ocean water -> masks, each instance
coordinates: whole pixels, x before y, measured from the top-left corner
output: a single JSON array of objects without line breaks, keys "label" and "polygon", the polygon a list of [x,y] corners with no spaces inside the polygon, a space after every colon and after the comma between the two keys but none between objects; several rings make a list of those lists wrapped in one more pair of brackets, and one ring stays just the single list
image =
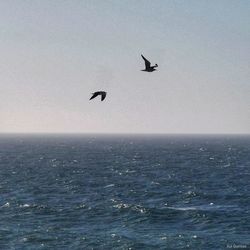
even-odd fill
[{"label": "ocean water", "polygon": [[0,249],[195,249],[250,249],[250,136],[138,136],[50,135],[0,135]]}]

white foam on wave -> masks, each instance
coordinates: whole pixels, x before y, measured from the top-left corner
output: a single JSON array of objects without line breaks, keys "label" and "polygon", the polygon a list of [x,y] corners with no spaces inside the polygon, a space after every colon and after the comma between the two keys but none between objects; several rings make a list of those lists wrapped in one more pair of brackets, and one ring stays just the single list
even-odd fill
[{"label": "white foam on wave", "polygon": [[81,209],[86,207],[86,205],[85,204],[81,204],[76,207],[79,209]]},{"label": "white foam on wave", "polygon": [[22,204],[24,205],[21,205],[18,207],[25,208],[32,206],[29,204]]},{"label": "white foam on wave", "polygon": [[115,208],[122,209],[130,209],[134,211],[142,213],[146,213],[146,209],[140,205],[135,205],[123,203],[120,203],[112,206]]},{"label": "white foam on wave", "polygon": [[1,206],[1,208],[10,207],[10,203],[8,202],[5,203],[5,204]]},{"label": "white foam on wave", "polygon": [[160,183],[159,182],[151,181],[151,185],[160,185]]},{"label": "white foam on wave", "polygon": [[193,210],[197,210],[197,208],[193,207],[168,207],[170,206],[166,207],[169,209],[176,210],[184,211]]},{"label": "white foam on wave", "polygon": [[103,188],[109,188],[115,186],[115,184],[110,184],[108,185],[107,185]]},{"label": "white foam on wave", "polygon": [[137,171],[133,170],[130,170],[128,169],[124,172],[129,173],[135,173]]},{"label": "white foam on wave", "polygon": [[233,209],[238,208],[238,206],[234,205],[214,205],[214,203],[211,203],[207,205],[194,206],[184,207],[179,207],[167,206],[168,209],[183,211],[187,211],[192,210],[190,211],[200,210],[205,211],[218,210]]},{"label": "white foam on wave", "polygon": [[143,207],[139,205],[135,205],[132,209],[139,212],[144,214],[145,212],[146,214],[146,209]]},{"label": "white foam on wave", "polygon": [[112,207],[120,209],[124,208],[128,208],[131,206],[129,204],[121,203],[115,205]]}]

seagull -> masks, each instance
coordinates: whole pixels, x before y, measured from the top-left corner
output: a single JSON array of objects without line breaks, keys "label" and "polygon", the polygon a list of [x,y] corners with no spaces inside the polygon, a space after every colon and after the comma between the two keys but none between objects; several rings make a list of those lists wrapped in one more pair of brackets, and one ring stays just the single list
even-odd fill
[{"label": "seagull", "polygon": [[92,93],[92,96],[89,100],[93,99],[99,95],[101,95],[101,100],[102,102],[105,98],[107,94],[105,91],[99,91]]},{"label": "seagull", "polygon": [[145,69],[140,71],[152,72],[156,70],[155,68],[158,67],[158,64],[156,64],[153,66],[151,66],[151,63],[142,55],[141,55],[145,62]]}]

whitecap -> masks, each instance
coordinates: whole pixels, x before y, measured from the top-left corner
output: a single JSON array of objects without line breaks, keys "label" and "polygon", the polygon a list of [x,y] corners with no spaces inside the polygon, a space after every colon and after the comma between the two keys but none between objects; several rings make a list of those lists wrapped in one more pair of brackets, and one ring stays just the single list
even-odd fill
[{"label": "whitecap", "polygon": [[124,172],[129,173],[135,173],[137,171],[133,170],[130,170],[128,169]]},{"label": "whitecap", "polygon": [[119,204],[112,206],[115,208],[122,209],[123,208],[127,208],[131,206],[128,204],[123,203],[119,203]]},{"label": "whitecap", "polygon": [[170,209],[182,211],[197,210],[205,211],[218,210],[233,209],[237,209],[239,208],[235,205],[215,205],[212,203],[211,203],[207,205],[194,206],[184,207],[175,207],[169,206],[166,208]]},{"label": "whitecap", "polygon": [[115,186],[115,184],[110,184],[108,185],[107,185],[103,188],[107,188]]},{"label": "whitecap", "polygon": [[22,204],[24,205],[20,205],[19,207],[24,208],[30,207],[32,205],[26,204]]},{"label": "whitecap", "polygon": [[87,206],[85,204],[81,204],[76,207],[80,209],[82,208],[85,208]]},{"label": "whitecap", "polygon": [[11,205],[9,204],[11,203],[7,202],[5,204],[1,206],[1,208],[8,207]]},{"label": "whitecap", "polygon": [[189,195],[196,196],[196,193],[193,191],[190,190],[185,194]]},{"label": "whitecap", "polygon": [[135,205],[133,208],[133,210],[138,211],[141,213],[146,213],[146,209],[143,207],[139,205]]},{"label": "whitecap", "polygon": [[166,207],[169,209],[176,210],[184,211],[193,210],[197,210],[197,208],[195,207],[168,207],[170,206]]},{"label": "whitecap", "polygon": [[160,183],[153,181],[151,181],[151,185],[160,185]]}]

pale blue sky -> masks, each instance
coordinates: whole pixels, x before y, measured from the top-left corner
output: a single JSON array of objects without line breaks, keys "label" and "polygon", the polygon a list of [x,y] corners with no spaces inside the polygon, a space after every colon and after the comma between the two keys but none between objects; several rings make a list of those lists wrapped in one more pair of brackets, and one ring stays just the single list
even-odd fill
[{"label": "pale blue sky", "polygon": [[[120,1],[48,0],[39,1],[33,0],[0,1],[0,132],[42,132],[157,133],[250,133],[250,1],[244,0],[171,1],[163,0]],[[151,61],[159,65],[158,71],[151,73],[140,72],[144,65],[140,56],[141,52]],[[89,101],[92,91],[105,90],[109,93],[105,101],[101,102],[96,99]]]}]

